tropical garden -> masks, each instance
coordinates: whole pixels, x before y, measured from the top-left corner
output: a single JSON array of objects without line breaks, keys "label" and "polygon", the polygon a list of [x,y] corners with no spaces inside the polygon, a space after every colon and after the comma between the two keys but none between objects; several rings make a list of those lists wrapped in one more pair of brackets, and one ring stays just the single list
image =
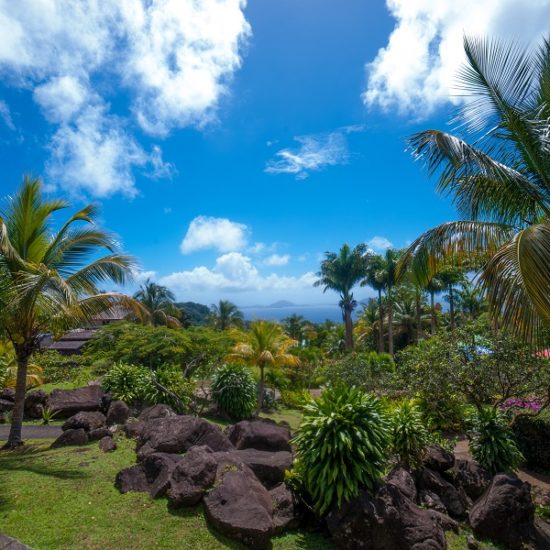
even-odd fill
[{"label": "tropical garden", "polygon": [[[0,460],[3,490],[0,500],[0,518],[8,534],[41,548],[123,546],[131,537],[133,548],[172,548],[184,539],[186,547],[268,546],[271,537],[276,548],[355,548],[361,539],[373,548],[419,547],[415,535],[430,541],[430,548],[472,548],[478,538],[486,546],[543,548],[539,523],[550,517],[550,485],[542,483],[531,493],[515,475],[528,469],[547,481],[550,470],[550,224],[550,43],[532,51],[490,40],[467,38],[464,44],[467,61],[459,76],[463,91],[471,97],[454,120],[456,134],[428,129],[409,138],[410,151],[436,180],[438,190],[452,198],[462,219],[427,230],[405,249],[376,254],[363,243],[324,253],[315,285],[338,297],[343,323],[313,323],[294,313],[280,322],[246,321],[238,306],[224,299],[210,307],[177,303],[171,290],[147,279],[132,296],[103,289],[123,286],[131,280],[137,262],[117,248],[116,238],[97,227],[97,209],[90,205],[71,215],[59,226],[52,217],[70,207],[65,201],[45,199],[41,181],[26,177],[17,195],[5,200],[0,218],[0,419],[10,428]],[[105,456],[88,442],[87,465],[68,447],[49,449],[52,437],[24,443],[24,428],[63,424],[48,394],[96,385],[114,402],[123,402],[131,419],[156,406],[167,406],[174,417],[200,419],[231,438],[240,422],[262,422],[284,428],[289,434],[284,451],[293,455],[281,481],[297,508],[288,531],[272,531],[268,541],[205,526],[201,497],[208,517],[216,483],[186,509],[168,488],[169,509],[142,493],[118,494],[112,484],[117,471],[134,460],[129,430],[109,433],[119,449]],[[527,496],[518,523],[524,530],[486,528],[478,499],[498,481]],[[368,502],[383,516],[389,501],[393,507],[413,507],[420,526],[434,509],[437,527],[393,539],[386,533],[402,531],[389,522],[380,534],[367,517]],[[123,308],[126,319],[99,327],[79,355],[62,355],[41,346],[45,333],[57,338],[70,331],[94,326],[94,320],[115,308]],[[84,535],[67,521],[71,508],[99,523]],[[52,512],[63,527],[62,536],[43,526]],[[469,460],[454,464],[457,443],[465,448]],[[167,533],[164,544],[153,538],[158,525]],[[145,430],[138,435],[138,466],[145,439]],[[360,303],[355,296],[369,288],[373,297]],[[33,507],[36,490],[49,500]],[[415,494],[403,504],[404,484]],[[23,522],[32,521],[36,527],[30,535]],[[29,415],[39,392],[45,397]],[[460,467],[471,469],[468,484]]]}]

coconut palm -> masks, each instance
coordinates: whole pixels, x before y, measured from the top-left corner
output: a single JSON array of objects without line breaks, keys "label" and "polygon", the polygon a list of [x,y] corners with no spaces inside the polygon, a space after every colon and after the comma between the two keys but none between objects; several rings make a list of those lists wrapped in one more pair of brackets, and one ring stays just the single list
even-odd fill
[{"label": "coconut palm", "polygon": [[[0,341],[0,388],[15,388],[17,377],[17,359],[11,342],[4,342]],[[27,390],[43,384],[43,377],[42,379],[43,370],[40,366],[30,362],[27,367],[26,386]]]},{"label": "coconut palm", "polygon": [[[378,293],[378,315],[379,319],[383,319],[384,317],[382,293],[385,289],[385,284],[383,276],[384,260],[383,256],[371,254],[367,259],[366,276],[361,283],[361,286],[369,286]],[[378,322],[378,353],[384,353],[384,341],[383,324]]]},{"label": "coconut palm", "polygon": [[411,268],[426,282],[445,266],[467,263],[479,269],[477,281],[487,299],[492,317],[532,342],[541,340],[545,324],[550,324],[550,44],[547,40],[535,51],[494,40],[467,38],[463,41],[467,62],[459,73],[459,85],[468,97],[456,120],[463,135],[454,135],[437,130],[426,130],[415,135],[409,140],[416,157],[424,160],[430,174],[439,174],[438,190],[452,196],[463,220],[445,223],[423,234],[413,242],[402,259],[400,270]]},{"label": "coconut palm", "polygon": [[462,285],[466,280],[466,278],[462,271],[456,267],[451,267],[451,266],[444,269],[438,273],[438,279],[442,282],[444,287],[447,291],[445,298],[449,304],[449,311],[450,327],[453,332],[456,327],[455,308],[455,301],[456,285]]},{"label": "coconut palm", "polygon": [[425,290],[429,293],[430,297],[430,331],[431,335],[434,335],[436,331],[436,315],[435,298],[435,294],[440,292],[444,289],[444,284],[437,276],[433,276],[425,285]]},{"label": "coconut palm", "polygon": [[45,200],[41,193],[41,181],[25,177],[22,186],[15,196],[8,199],[6,207],[0,214],[0,331],[13,345],[17,362],[16,391],[10,432],[6,446],[11,448],[22,444],[21,431],[29,361],[39,344],[39,334],[46,331],[60,332],[89,322],[91,318],[118,306],[131,309],[138,314],[142,308],[132,299],[119,293],[100,291],[99,286],[107,282],[123,284],[127,281],[134,266],[133,259],[116,251],[116,239],[93,225],[98,210],[92,205],[83,208],[67,220],[56,233],[52,233],[52,215],[69,206],[64,200]]},{"label": "coconut palm", "polygon": [[323,286],[323,293],[330,289],[339,293],[340,297],[339,305],[341,309],[345,328],[345,347],[347,351],[353,350],[353,328],[352,313],[358,303],[354,300],[352,289],[365,277],[367,263],[366,246],[361,244],[352,249],[345,243],[337,254],[333,252],[325,252],[325,258],[321,263],[319,275],[320,279],[315,282],[313,286]]},{"label": "coconut palm", "polygon": [[219,330],[225,330],[232,327],[242,328],[244,321],[244,317],[242,313],[235,304],[227,300],[220,300],[217,305],[213,304],[211,307],[211,320],[214,326]]},{"label": "coconut palm", "polygon": [[298,343],[287,337],[279,324],[261,320],[251,323],[247,340],[236,344],[228,356],[227,360],[258,367],[260,371],[260,379],[258,389],[258,402],[256,414],[260,412],[263,405],[265,381],[265,369],[270,367],[287,366],[300,366],[299,358],[289,353],[289,349]]},{"label": "coconut palm", "polygon": [[134,295],[134,299],[141,303],[148,313],[148,321],[155,326],[161,325],[173,328],[181,327],[180,317],[182,312],[175,306],[175,296],[167,287],[159,285],[147,279],[145,283],[141,285],[139,289]]}]

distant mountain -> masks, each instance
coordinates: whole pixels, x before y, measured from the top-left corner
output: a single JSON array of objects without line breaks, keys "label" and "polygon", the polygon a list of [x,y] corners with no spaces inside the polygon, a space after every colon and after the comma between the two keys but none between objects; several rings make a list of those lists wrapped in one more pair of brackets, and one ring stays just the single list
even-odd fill
[{"label": "distant mountain", "polygon": [[284,300],[280,300],[266,307],[273,308],[281,308],[294,307],[298,307],[297,304]]},{"label": "distant mountain", "polygon": [[208,322],[208,318],[210,313],[210,309],[206,306],[202,304],[193,302],[186,302],[182,303],[178,303],[174,304],[181,309],[185,312],[188,322],[192,325],[206,325]]}]

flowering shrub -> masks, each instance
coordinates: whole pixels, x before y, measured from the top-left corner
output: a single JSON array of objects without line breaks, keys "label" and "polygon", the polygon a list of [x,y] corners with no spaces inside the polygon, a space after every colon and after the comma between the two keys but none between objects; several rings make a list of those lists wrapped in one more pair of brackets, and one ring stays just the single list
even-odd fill
[{"label": "flowering shrub", "polygon": [[520,412],[527,412],[536,414],[541,410],[543,406],[541,402],[535,399],[531,400],[515,398],[509,398],[501,404],[500,408],[505,412],[512,411],[516,408]]}]

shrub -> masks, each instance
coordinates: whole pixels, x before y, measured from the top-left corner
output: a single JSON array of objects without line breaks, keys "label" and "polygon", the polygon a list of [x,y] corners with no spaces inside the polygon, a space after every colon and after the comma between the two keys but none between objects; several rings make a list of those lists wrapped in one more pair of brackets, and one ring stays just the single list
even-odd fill
[{"label": "shrub", "polygon": [[129,404],[135,403],[143,400],[151,382],[151,374],[149,370],[144,367],[119,363],[112,368],[103,378],[102,385],[106,390],[111,392],[114,399],[121,400]]},{"label": "shrub", "polygon": [[42,353],[33,355],[33,361],[43,369],[43,378],[45,383],[49,383],[72,382],[79,374],[79,368],[83,362],[81,356],[64,356],[53,350],[49,350]]},{"label": "shrub", "polygon": [[296,446],[296,473],[300,478],[318,513],[323,514],[334,504],[340,505],[356,496],[361,488],[373,489],[382,472],[385,461],[389,435],[389,426],[379,401],[376,397],[363,393],[360,389],[341,386],[325,390],[320,398],[307,404],[304,408],[304,419],[293,442]]},{"label": "shrub", "polygon": [[243,365],[228,364],[217,369],[212,378],[211,390],[213,399],[219,408],[232,417],[239,420],[250,416],[256,407],[256,384],[250,371]]},{"label": "shrub", "polygon": [[169,405],[178,413],[183,413],[189,411],[193,396],[193,392],[195,387],[193,383],[185,379],[181,370],[176,367],[165,366],[161,368],[149,373],[148,381],[144,389],[143,397],[148,403],[153,404],[163,403]]},{"label": "shrub", "polygon": [[517,416],[513,424],[512,428],[518,447],[525,459],[525,464],[530,468],[541,470],[550,471],[550,421],[539,417],[523,416]]},{"label": "shrub", "polygon": [[281,390],[281,401],[283,405],[287,407],[296,409],[300,409],[304,406],[310,401],[311,397],[310,392],[304,389],[299,390]]},{"label": "shrub", "polygon": [[429,433],[425,426],[420,408],[411,401],[406,401],[394,408],[391,418],[391,444],[392,452],[397,456],[400,463],[404,468],[409,469],[418,467],[421,463],[426,448],[429,442]]},{"label": "shrub", "polygon": [[330,385],[345,384],[349,386],[355,386],[360,387],[365,391],[374,392],[387,387],[389,381],[395,369],[395,365],[392,358],[389,354],[373,352],[360,352],[346,355],[346,356],[330,361],[325,367],[323,371],[326,381]]},{"label": "shrub", "polygon": [[476,411],[472,419],[472,431],[469,435],[470,441],[470,449],[474,458],[479,464],[493,475],[499,472],[510,472],[516,470],[523,460],[523,457],[517,446],[510,428],[503,414],[496,409],[487,407]]}]

